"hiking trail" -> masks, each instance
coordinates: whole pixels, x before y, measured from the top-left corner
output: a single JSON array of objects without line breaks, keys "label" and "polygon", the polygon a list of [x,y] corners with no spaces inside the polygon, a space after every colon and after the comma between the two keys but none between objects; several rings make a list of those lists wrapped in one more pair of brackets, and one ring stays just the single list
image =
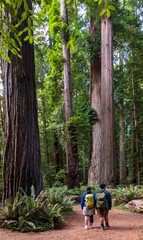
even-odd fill
[{"label": "hiking trail", "polygon": [[0,240],[85,240],[123,240],[143,240],[143,214],[139,214],[113,208],[109,213],[109,222],[111,227],[110,230],[106,230],[102,231],[100,229],[99,218],[95,215],[94,218],[93,229],[84,229],[84,216],[82,215],[82,211],[79,204],[74,207],[75,215],[69,215],[64,217],[66,222],[66,226],[61,230],[52,230],[44,232],[36,233],[27,233],[13,232],[9,230],[0,228]]}]

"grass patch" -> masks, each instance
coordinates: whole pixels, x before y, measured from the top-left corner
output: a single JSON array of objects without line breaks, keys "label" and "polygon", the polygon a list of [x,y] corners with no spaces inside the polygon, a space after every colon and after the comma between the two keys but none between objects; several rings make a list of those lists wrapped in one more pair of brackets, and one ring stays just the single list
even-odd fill
[{"label": "grass patch", "polygon": [[138,213],[142,214],[139,210],[128,208],[125,207],[120,205],[118,206],[114,205],[113,207],[118,208],[116,209],[124,210],[130,212]]}]

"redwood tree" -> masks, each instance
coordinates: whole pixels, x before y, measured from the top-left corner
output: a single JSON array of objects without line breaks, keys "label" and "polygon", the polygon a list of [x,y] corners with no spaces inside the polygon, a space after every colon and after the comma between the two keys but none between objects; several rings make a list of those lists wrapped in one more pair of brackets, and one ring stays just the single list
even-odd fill
[{"label": "redwood tree", "polygon": [[[91,106],[96,112],[98,119],[94,124],[92,130],[92,134],[91,139],[92,137],[91,144],[91,159],[89,171],[88,176],[88,184],[92,185],[99,184],[101,180],[101,173],[100,175],[101,169],[101,63],[100,50],[100,46],[96,44],[96,51],[93,56],[90,60],[90,102]],[[92,15],[90,18],[90,25],[91,43],[92,46],[95,47],[95,43],[100,34],[100,33],[97,27],[94,23],[95,19]]]},{"label": "redwood tree", "polygon": [[115,132],[114,125],[114,104],[113,75],[113,42],[112,37],[112,20],[105,15],[103,15],[101,19],[101,113],[102,117],[101,122],[101,140],[102,144],[101,151],[101,171],[102,181],[103,181],[108,185],[114,185],[115,183],[115,147],[114,130]]},{"label": "redwood tree", "polygon": [[[3,172],[3,201],[8,198],[9,198],[12,202],[20,186],[30,196],[31,190],[31,185],[34,185],[36,196],[42,189],[43,185],[42,180],[41,157],[40,151],[39,136],[37,112],[36,98],[35,75],[34,52],[33,44],[31,44],[27,41],[23,41],[28,32],[22,33],[21,39],[22,45],[20,51],[22,58],[20,59],[17,55],[13,55],[9,50],[8,55],[11,60],[11,64],[4,60],[2,62],[2,71],[4,87],[4,121],[3,144],[3,155],[4,159]],[[20,26],[18,30],[20,31],[29,25],[28,24],[26,19]],[[25,11],[24,7],[22,4],[19,11],[19,17]],[[29,9],[32,9],[32,4],[31,0],[27,0],[28,5]],[[9,18],[12,24],[15,24],[15,20],[10,17]],[[12,33],[7,29],[7,31],[10,35],[10,36],[14,37]]]},{"label": "redwood tree", "polygon": [[[124,117],[124,106],[123,101],[124,101],[122,92],[119,88],[119,153],[120,175],[120,183],[121,183],[125,182],[126,178],[126,164],[125,147],[125,134]],[[121,51],[121,47],[119,50],[120,68],[119,67],[121,74],[123,71],[123,59]],[[120,83],[123,84],[122,77],[120,79]]]},{"label": "redwood tree", "polygon": [[70,55],[70,48],[67,48],[67,44],[69,40],[69,31],[67,30],[68,24],[68,15],[65,0],[61,0],[61,17],[63,22],[67,27],[63,29],[62,39],[63,43],[63,57],[65,58],[64,65],[64,90],[65,110],[65,116],[67,125],[66,130],[66,153],[67,161],[68,181],[68,188],[70,189],[75,187],[75,186],[79,187],[78,165],[78,153],[77,149],[76,138],[74,128],[70,123],[71,117],[73,117],[73,108],[72,97],[71,76]]}]

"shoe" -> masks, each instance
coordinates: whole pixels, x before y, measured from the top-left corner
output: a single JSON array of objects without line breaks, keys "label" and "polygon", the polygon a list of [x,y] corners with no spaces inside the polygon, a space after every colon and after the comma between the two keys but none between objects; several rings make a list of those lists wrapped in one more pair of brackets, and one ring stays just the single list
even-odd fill
[{"label": "shoe", "polygon": [[88,225],[85,225],[85,229],[88,229]]},{"label": "shoe", "polygon": [[101,225],[101,230],[104,230],[104,225]]},{"label": "shoe", "polygon": [[92,227],[94,226],[90,225],[90,229],[94,228]]},{"label": "shoe", "polygon": [[109,229],[110,227],[108,223],[106,225],[106,229]]}]

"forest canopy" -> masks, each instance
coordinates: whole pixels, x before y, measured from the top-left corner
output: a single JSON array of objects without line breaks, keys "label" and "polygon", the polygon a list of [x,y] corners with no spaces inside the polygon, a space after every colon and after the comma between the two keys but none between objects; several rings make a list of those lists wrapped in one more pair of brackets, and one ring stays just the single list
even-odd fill
[{"label": "forest canopy", "polygon": [[0,2],[0,39],[1,65],[3,85],[3,91],[0,98],[0,141],[1,189],[3,181],[3,200],[9,196],[12,202],[20,186],[28,195],[33,184],[37,195],[45,187],[68,185],[69,189],[85,184],[96,185],[103,181],[110,186],[121,184],[143,184],[143,112],[142,108],[143,100],[143,82],[142,78],[143,38],[142,20],[143,14],[142,1],[128,0],[123,1],[79,0],[44,0],[40,1],[22,0],[6,0]]}]

